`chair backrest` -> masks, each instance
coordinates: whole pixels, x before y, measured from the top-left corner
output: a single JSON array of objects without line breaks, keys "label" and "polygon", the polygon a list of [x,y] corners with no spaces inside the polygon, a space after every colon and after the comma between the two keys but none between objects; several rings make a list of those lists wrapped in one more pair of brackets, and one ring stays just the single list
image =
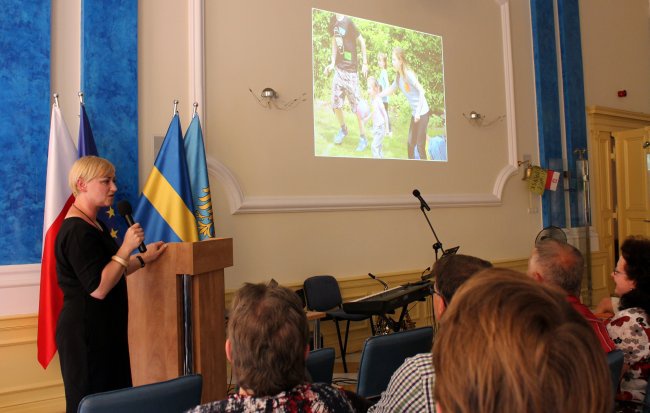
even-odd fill
[{"label": "chair backrest", "polygon": [[323,348],[311,351],[310,350],[306,363],[306,368],[310,375],[313,382],[317,382],[330,384],[332,383],[335,358],[335,352],[334,348]]},{"label": "chair backrest", "polygon": [[295,291],[302,303],[303,308],[306,307],[306,300],[305,293],[303,288],[302,288]]},{"label": "chair backrest", "polygon": [[337,280],[332,275],[321,275],[317,276],[313,276],[306,279],[303,284],[304,293],[306,298],[307,308],[313,311],[326,311],[338,308],[342,305],[342,298]]},{"label": "chair backrest", "polygon": [[115,412],[126,413],[176,413],[183,412],[201,403],[202,376],[197,374],[185,376],[162,382],[89,395],[83,398],[78,409],[78,413],[111,413]]},{"label": "chair backrest", "polygon": [[431,352],[433,337],[433,328],[429,326],[415,329],[402,331],[386,335],[381,335],[370,337],[365,342],[360,359],[357,392],[360,396],[368,398],[380,395],[387,387],[393,373],[400,367],[407,357],[411,357],[417,354]]},{"label": "chair backrest", "polygon": [[622,367],[623,369],[624,357],[622,350],[613,350],[607,354],[607,362],[609,367],[612,384],[612,393],[614,397],[616,395],[621,377]]},{"label": "chair backrest", "polygon": [[648,380],[648,383],[645,388],[645,399],[643,402],[643,413],[650,413],[650,380]]}]

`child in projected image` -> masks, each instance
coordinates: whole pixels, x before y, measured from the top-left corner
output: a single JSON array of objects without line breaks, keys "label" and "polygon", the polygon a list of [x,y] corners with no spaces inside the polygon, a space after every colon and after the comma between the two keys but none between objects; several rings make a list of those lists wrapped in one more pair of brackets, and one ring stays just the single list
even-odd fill
[{"label": "child in projected image", "polygon": [[[382,90],[386,90],[389,85],[389,81],[387,69],[387,53],[380,52],[377,57],[378,61],[378,65],[380,69],[380,73],[377,80]],[[388,113],[389,97],[387,96],[382,96],[382,101],[386,112]],[[390,118],[388,118],[387,129],[387,136],[390,136],[392,133],[390,121]]]},{"label": "child in projected image", "polygon": [[376,78],[369,76],[367,82],[367,87],[370,100],[371,100],[369,113],[364,118],[364,122],[365,122],[372,117],[372,130],[373,140],[371,145],[371,149],[373,158],[383,158],[382,145],[383,147],[383,140],[386,135],[389,121],[388,116],[380,95],[381,91],[381,88]]},{"label": "child in projected image", "polygon": [[425,149],[426,145],[426,135],[430,114],[430,110],[425,96],[425,92],[423,87],[418,80],[417,76],[409,66],[408,61],[402,48],[394,47],[392,54],[392,63],[394,68],[397,73],[396,78],[392,84],[380,94],[381,97],[390,95],[396,91],[398,87],[402,91],[409,103],[412,114],[409,130],[407,150],[409,159],[415,159],[415,148],[417,145],[417,151],[420,159],[427,160],[427,154]]}]

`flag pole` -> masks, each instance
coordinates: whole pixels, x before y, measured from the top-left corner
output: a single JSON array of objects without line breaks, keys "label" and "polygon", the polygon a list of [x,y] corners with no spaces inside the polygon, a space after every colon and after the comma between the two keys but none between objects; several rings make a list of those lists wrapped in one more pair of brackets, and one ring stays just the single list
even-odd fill
[{"label": "flag pole", "polygon": [[[182,288],[183,322],[183,344],[184,348],[183,365],[183,375],[194,374],[194,350],[193,329],[192,318],[191,318],[193,302],[192,297],[192,279],[190,275],[186,274],[182,274]],[[178,114],[178,109],[179,100],[175,99],[173,102],[173,117]]]},{"label": "flag pole", "polygon": [[84,105],[84,95],[83,91],[79,91],[78,94],[81,106],[82,105]]},{"label": "flag pole", "polygon": [[59,97],[58,93],[54,93],[53,95],[54,101],[54,105],[57,107],[59,107],[59,102],[58,97]]},{"label": "flag pole", "polygon": [[193,113],[192,118],[196,117],[197,113],[198,106],[199,106],[198,102],[194,102],[193,105]]}]

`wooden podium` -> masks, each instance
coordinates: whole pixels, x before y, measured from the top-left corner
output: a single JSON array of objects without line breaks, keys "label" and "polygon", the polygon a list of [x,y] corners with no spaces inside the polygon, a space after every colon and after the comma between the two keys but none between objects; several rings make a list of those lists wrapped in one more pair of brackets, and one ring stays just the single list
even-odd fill
[{"label": "wooden podium", "polygon": [[133,385],[140,385],[172,379],[182,375],[185,356],[183,306],[183,275],[189,275],[191,305],[191,336],[193,352],[193,372],[203,375],[202,402],[224,399],[226,395],[226,360],[224,347],[225,334],[224,269],[233,265],[233,244],[231,238],[206,240],[197,242],[169,243],[166,251],[155,261],[128,277],[129,319],[129,342]]}]

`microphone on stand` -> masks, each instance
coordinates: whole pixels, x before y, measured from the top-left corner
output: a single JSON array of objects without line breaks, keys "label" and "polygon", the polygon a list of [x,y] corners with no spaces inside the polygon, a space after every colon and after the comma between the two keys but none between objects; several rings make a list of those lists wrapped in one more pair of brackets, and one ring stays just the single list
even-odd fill
[{"label": "microphone on stand", "polygon": [[428,211],[430,211],[430,208],[427,203],[422,197],[419,190],[418,189],[414,189],[412,193],[419,201],[420,199],[421,207],[427,210]]},{"label": "microphone on stand", "polygon": [[388,289],[388,285],[383,280],[376,278],[376,276],[371,273],[368,273],[368,276],[374,280],[378,281],[379,282],[383,285],[385,291],[386,290]]},{"label": "microphone on stand", "polygon": [[[122,200],[117,203],[117,208],[118,212],[125,220],[128,226],[129,227],[135,224],[132,215],[132,207],[130,203],[126,200]],[[143,242],[138,246],[138,250],[142,253],[147,251],[145,244]]]},{"label": "microphone on stand", "polygon": [[[420,202],[420,209],[426,220],[432,232],[436,242],[432,245],[435,253],[435,260],[438,261],[438,252],[442,251],[443,254],[442,257],[455,254],[458,251],[459,247],[455,247],[445,250],[436,233],[425,211],[425,209],[430,212],[430,208],[426,202],[422,197],[418,189],[414,189],[412,193]],[[423,274],[422,279],[426,279],[424,275]],[[432,274],[428,274],[429,276]]]}]

